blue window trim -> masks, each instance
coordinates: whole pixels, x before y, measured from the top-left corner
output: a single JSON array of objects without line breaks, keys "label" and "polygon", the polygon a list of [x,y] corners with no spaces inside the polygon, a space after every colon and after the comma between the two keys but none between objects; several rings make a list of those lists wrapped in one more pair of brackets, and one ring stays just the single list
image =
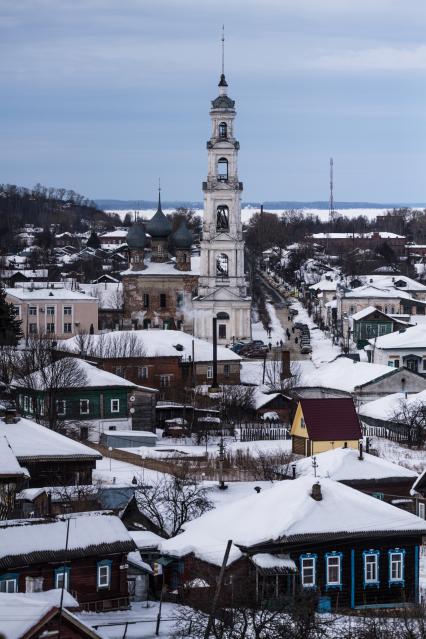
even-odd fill
[{"label": "blue window trim", "polygon": [[[97,589],[110,589],[111,585],[112,569],[112,560],[102,560],[97,562],[97,573],[96,575]],[[109,568],[109,577],[108,584],[106,585],[100,585],[99,582],[99,569],[103,566],[108,566]]]},{"label": "blue window trim", "polygon": [[[374,587],[379,588],[380,584],[380,550],[369,549],[371,550],[364,550],[362,554],[363,556],[363,588],[365,589],[370,587]],[[371,555],[376,555],[377,571],[377,579],[374,581],[366,581],[366,556]]]},{"label": "blue window trim", "polygon": [[[300,565],[300,573],[302,584],[303,589],[316,589],[317,585],[317,559],[318,555],[314,553],[307,553],[300,555],[299,559]],[[314,583],[311,585],[303,585],[303,559],[313,559],[314,561],[313,565],[314,569]]]},{"label": "blue window trim", "polygon": [[19,592],[19,573],[5,573],[1,575],[0,576],[0,581],[13,580],[16,582],[15,592]]},{"label": "blue window trim", "polygon": [[[398,548],[388,549],[388,566],[389,576],[388,583],[389,587],[397,585],[398,586],[405,586],[405,556],[406,552],[405,549]],[[402,579],[392,579],[391,572],[391,559],[394,554],[401,555],[402,559]]]},{"label": "blue window trim", "polygon": [[[342,572],[343,568],[342,563],[343,565],[343,553],[341,552],[333,551],[325,554],[325,576],[326,590],[333,589],[337,589],[342,590],[343,584]],[[339,584],[328,584],[328,559],[331,557],[339,557]]]},{"label": "blue window trim", "polygon": [[57,583],[57,576],[60,574],[65,573],[67,576],[65,581],[66,587],[65,585],[65,589],[69,589],[70,585],[70,574],[71,568],[66,566],[60,566],[54,569],[54,588],[58,588]]}]

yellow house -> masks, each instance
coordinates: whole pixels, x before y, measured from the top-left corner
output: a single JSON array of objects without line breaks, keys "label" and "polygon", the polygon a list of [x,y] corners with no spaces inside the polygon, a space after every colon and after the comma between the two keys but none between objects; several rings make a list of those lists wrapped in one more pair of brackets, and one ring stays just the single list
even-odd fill
[{"label": "yellow house", "polygon": [[336,448],[348,447],[358,449],[362,433],[357,413],[352,398],[338,398],[334,399],[323,398],[319,399],[300,399],[291,428],[292,446],[292,453],[309,456]]}]

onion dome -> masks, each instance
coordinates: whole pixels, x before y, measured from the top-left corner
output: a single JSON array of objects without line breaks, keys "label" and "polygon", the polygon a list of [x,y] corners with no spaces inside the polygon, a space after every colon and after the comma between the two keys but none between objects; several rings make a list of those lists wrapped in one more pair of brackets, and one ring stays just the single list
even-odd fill
[{"label": "onion dome", "polygon": [[172,237],[175,248],[182,249],[188,249],[191,247],[193,240],[193,236],[191,232],[188,228],[186,224],[185,220],[182,220],[181,224],[175,232]]},{"label": "onion dome", "polygon": [[172,230],[172,225],[163,212],[161,207],[161,203],[160,192],[159,194],[158,206],[157,211],[150,221],[146,225],[147,232],[150,234],[151,238],[165,238],[169,236]]},{"label": "onion dome", "polygon": [[127,234],[126,239],[129,248],[134,249],[142,249],[146,247],[148,241],[143,224],[138,222],[131,226]]}]

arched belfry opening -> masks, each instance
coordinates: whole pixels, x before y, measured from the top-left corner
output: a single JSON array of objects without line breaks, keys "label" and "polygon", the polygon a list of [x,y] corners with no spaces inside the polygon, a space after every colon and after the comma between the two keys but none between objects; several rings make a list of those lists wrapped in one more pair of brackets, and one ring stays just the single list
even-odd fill
[{"label": "arched belfry opening", "polygon": [[228,206],[224,205],[217,206],[216,225],[217,230],[229,230],[229,210]]},{"label": "arched belfry opening", "polygon": [[221,253],[217,256],[216,261],[216,273],[218,277],[228,278],[229,274],[229,259],[228,257],[225,253]]},{"label": "arched belfry opening", "polygon": [[227,123],[225,122],[220,122],[219,125],[218,129],[219,133],[219,138],[223,139],[227,139]]}]

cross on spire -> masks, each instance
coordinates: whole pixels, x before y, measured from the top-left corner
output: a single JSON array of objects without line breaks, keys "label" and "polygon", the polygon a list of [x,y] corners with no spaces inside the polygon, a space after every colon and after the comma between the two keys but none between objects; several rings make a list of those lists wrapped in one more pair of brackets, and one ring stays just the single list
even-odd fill
[{"label": "cross on spire", "polygon": [[224,75],[224,48],[225,50],[224,44],[225,46],[224,23],[222,26],[222,36],[221,40],[222,44],[222,75]]},{"label": "cross on spire", "polygon": [[158,181],[158,210],[161,210],[161,180],[159,176]]}]

